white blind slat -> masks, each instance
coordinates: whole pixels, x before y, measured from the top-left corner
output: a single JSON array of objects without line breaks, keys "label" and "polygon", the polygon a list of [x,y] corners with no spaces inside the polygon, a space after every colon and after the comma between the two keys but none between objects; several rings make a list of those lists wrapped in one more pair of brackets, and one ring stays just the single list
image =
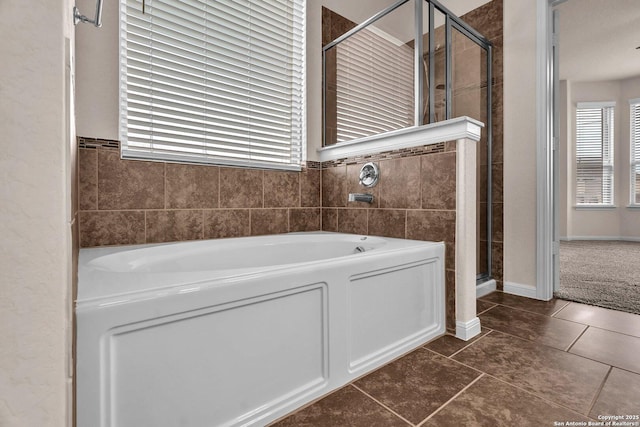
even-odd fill
[{"label": "white blind slat", "polygon": [[576,113],[576,205],[612,205],[614,189],[614,106],[609,103],[598,105],[591,103],[579,104]]},{"label": "white blind slat", "polygon": [[145,14],[141,13],[141,0],[120,0],[121,36],[120,51],[121,86],[120,101],[121,108],[120,128],[123,157],[289,169],[300,169],[303,139],[304,37],[304,0],[220,0],[213,2],[202,0],[146,0]]},{"label": "white blind slat", "polygon": [[640,99],[630,100],[630,144],[631,148],[630,183],[630,203],[635,205],[640,204]]}]

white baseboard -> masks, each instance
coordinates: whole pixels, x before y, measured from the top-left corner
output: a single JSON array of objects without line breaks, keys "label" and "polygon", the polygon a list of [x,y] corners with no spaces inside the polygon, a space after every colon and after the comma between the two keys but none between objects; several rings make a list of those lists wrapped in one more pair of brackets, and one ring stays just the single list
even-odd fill
[{"label": "white baseboard", "polygon": [[520,284],[512,282],[506,282],[505,280],[503,289],[504,293],[506,293],[525,297],[532,298],[537,298],[537,291],[536,287],[528,285]]},{"label": "white baseboard", "polygon": [[569,241],[592,240],[604,240],[619,241],[623,241],[640,242],[640,237],[616,236],[564,236],[560,237],[560,241]]},{"label": "white baseboard", "polygon": [[467,341],[481,333],[480,321],[478,317],[474,317],[474,318],[466,322],[456,321],[456,337],[465,341]]},{"label": "white baseboard", "polygon": [[496,282],[494,279],[490,279],[486,281],[477,285],[476,288],[476,298],[479,298],[495,291],[496,289]]}]

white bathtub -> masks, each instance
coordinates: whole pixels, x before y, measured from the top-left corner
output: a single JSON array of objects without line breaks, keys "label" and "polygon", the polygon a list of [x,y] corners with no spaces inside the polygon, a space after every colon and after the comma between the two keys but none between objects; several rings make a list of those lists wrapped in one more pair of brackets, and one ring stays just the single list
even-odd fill
[{"label": "white bathtub", "polygon": [[80,253],[77,317],[77,418],[79,427],[166,427],[262,426],[445,332],[444,244],[333,233],[300,233],[270,236],[153,245],[84,249]]}]

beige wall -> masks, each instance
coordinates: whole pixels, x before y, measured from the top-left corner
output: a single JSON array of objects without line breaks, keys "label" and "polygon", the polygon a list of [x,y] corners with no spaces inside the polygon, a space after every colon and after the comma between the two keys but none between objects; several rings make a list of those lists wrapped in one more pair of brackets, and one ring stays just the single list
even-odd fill
[{"label": "beige wall", "polygon": [[[83,136],[115,140],[119,139],[118,132],[119,99],[118,54],[118,19],[119,15],[118,2],[112,1],[105,1],[103,5],[102,26],[99,30],[90,25],[77,25],[76,30],[76,108],[77,134]],[[86,15],[91,15],[95,9],[95,0],[76,0],[77,7]]]},{"label": "beige wall", "polygon": [[[564,82],[571,90],[563,105],[567,112],[566,123],[568,137],[561,141],[560,151],[566,156],[566,162],[561,170],[561,178],[560,187],[566,189],[565,196],[560,203],[566,216],[561,216],[561,221],[567,225],[561,232],[561,238],[571,239],[582,238],[609,238],[640,239],[640,209],[628,209],[629,199],[630,151],[629,142],[629,99],[640,97],[640,77],[626,80],[591,82]],[[614,137],[614,178],[614,199],[615,209],[575,209],[575,131],[575,115],[577,102],[616,101]]]},{"label": "beige wall", "polygon": [[508,282],[536,287],[536,111],[536,0],[504,1],[504,274],[505,286]]},{"label": "beige wall", "polygon": [[0,4],[0,50],[3,60],[0,70],[0,133],[2,140],[0,154],[0,320],[0,423],[4,427],[70,426],[71,404],[70,352],[71,348],[71,232],[73,213],[71,202],[71,159],[73,134],[71,99],[69,50],[73,45],[73,30],[70,24],[72,2],[42,0],[31,2],[25,8],[25,1],[3,0]]}]

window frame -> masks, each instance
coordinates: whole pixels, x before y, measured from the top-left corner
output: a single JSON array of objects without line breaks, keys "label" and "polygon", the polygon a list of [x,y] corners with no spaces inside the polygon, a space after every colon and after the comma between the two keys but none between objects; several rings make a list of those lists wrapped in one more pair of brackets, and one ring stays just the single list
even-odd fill
[{"label": "window frame", "polygon": [[[635,167],[640,167],[640,98],[629,99],[629,117],[630,121],[629,126],[629,151],[630,155],[629,162],[629,207],[636,208],[640,208],[640,198],[636,199],[636,193],[640,193],[640,188],[636,188],[636,182],[634,171]],[[639,119],[636,121],[636,115]]]},{"label": "window frame", "polygon": [[[575,119],[575,143],[574,147],[575,151],[574,161],[575,173],[574,185],[575,185],[574,197],[575,209],[600,209],[615,208],[615,137],[615,116],[616,102],[612,101],[608,102],[578,102],[576,106]],[[599,196],[603,201],[597,203],[580,201],[578,191],[580,177],[578,172],[580,168],[579,161],[579,135],[580,131],[579,126],[579,120],[580,110],[594,110],[597,109],[601,110],[602,118],[600,124],[601,130],[605,125],[605,109],[610,109],[611,113],[611,121],[608,125],[610,136],[609,140],[605,141],[602,135],[600,141],[601,148],[608,142],[609,157],[610,161],[605,163],[604,154],[601,157],[601,162],[603,169],[607,169],[610,180],[610,188],[608,192],[610,196],[610,200],[606,200],[606,192],[602,186]]]},{"label": "window frame", "polygon": [[[213,8],[236,9],[238,15],[219,19],[216,13],[208,10],[210,5],[201,0],[196,2],[205,12],[185,4],[156,1],[156,6],[166,22],[154,26],[152,2],[148,1],[146,11],[138,13],[138,0],[119,0],[119,82],[119,131],[122,158],[183,163],[252,168],[301,171],[307,152],[307,139],[306,0],[293,0],[290,4],[276,0],[272,3],[255,0],[251,8],[235,6],[233,2],[218,2]],[[201,117],[195,107],[182,115],[184,104],[171,107],[167,105],[193,96],[195,84],[182,85],[188,89],[173,88],[175,95],[161,89],[154,95],[155,74],[153,60],[166,61],[166,51],[179,59],[182,47],[197,39],[192,34],[185,36],[174,29],[185,23],[182,16],[197,16],[204,23],[188,29],[203,35],[204,46],[200,51],[203,58],[199,86],[204,101],[196,100],[193,104],[203,103]],[[127,63],[133,55],[146,55],[149,59],[148,81],[132,73],[128,75]],[[245,34],[249,41],[245,50],[237,51],[227,41],[228,34]],[[269,110],[262,110],[263,104],[281,100],[285,117],[271,118]],[[142,54],[139,44],[127,55],[128,40],[138,41],[149,33],[150,48]],[[291,72],[254,71],[252,62],[257,56],[256,69],[261,69],[259,62],[290,68]],[[128,28],[129,21],[145,19],[150,21],[143,37]],[[221,90],[211,82],[230,78],[246,79],[246,85],[255,89],[218,84]],[[219,52],[247,57],[247,66],[236,66],[221,57]],[[165,43],[159,56],[154,56],[154,37],[175,40],[175,48]],[[271,34],[283,34],[278,26],[286,25],[288,41],[275,44],[267,37]],[[145,82],[152,88],[141,96],[142,90],[129,90],[128,81]],[[269,58],[269,52],[274,46],[287,57],[286,62]],[[140,101],[132,110],[127,102],[136,97],[152,107],[139,108]],[[278,92],[283,85],[279,81],[270,86],[271,80],[281,78],[287,82],[285,92]],[[196,61],[186,56],[188,63],[175,62],[181,67],[191,67]],[[278,19],[273,23],[264,17],[278,12]],[[176,78],[165,70],[161,70],[162,78]],[[178,11],[174,16],[162,8],[172,8]],[[238,119],[236,113],[244,110],[246,118]],[[237,97],[232,99],[224,92],[235,92]],[[154,116],[156,110],[162,110],[162,116]],[[212,68],[225,69],[221,75]],[[222,101],[212,101],[220,93]],[[135,135],[130,139],[137,139],[131,145],[129,135]],[[218,39],[211,33],[222,33]],[[217,43],[231,46],[219,48]],[[143,113],[133,112],[136,106]],[[275,12],[271,9],[288,9]]]}]

